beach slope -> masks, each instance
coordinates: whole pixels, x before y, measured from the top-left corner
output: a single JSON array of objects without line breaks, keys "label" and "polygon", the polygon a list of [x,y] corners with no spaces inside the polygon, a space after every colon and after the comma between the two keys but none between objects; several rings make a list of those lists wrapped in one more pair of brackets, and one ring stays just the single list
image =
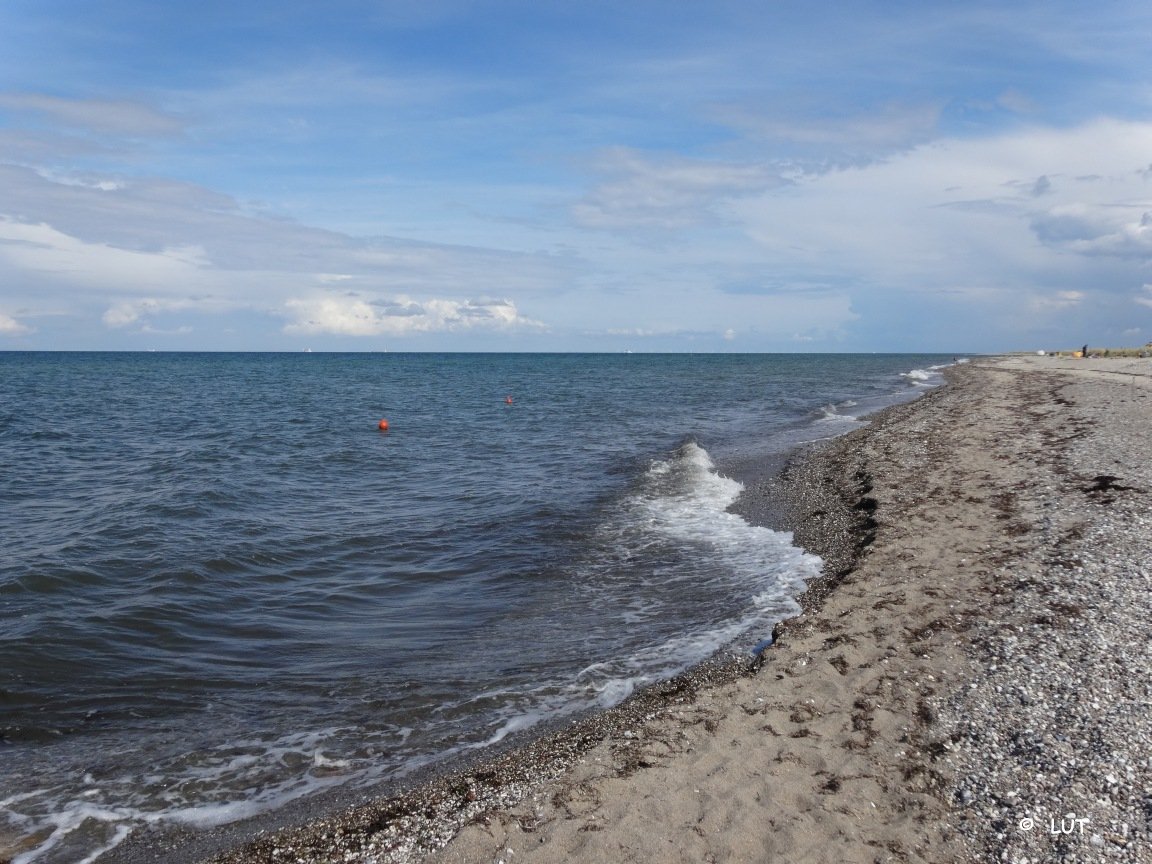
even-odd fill
[{"label": "beach slope", "polygon": [[1152,364],[1147,361],[1077,361],[1035,357],[982,361],[955,369],[950,386],[886,413],[866,429],[836,441],[795,470],[801,535],[817,540],[832,513],[813,490],[836,490],[859,515],[865,546],[854,568],[812,608],[786,626],[757,673],[669,707],[620,739],[605,741],[560,780],[537,788],[519,807],[487,813],[430,861],[815,862],[1053,860],[1152,861],[1152,762],[1149,624],[1152,619],[1152,437]]},{"label": "beach slope", "polygon": [[798,541],[827,560],[826,576],[807,596],[804,613],[777,628],[777,640],[745,674],[685,680],[609,722],[581,728],[566,760],[530,750],[442,782],[432,797],[394,809],[377,805],[257,842],[216,860],[235,861],[621,862],[753,862],[1152,861],[1152,650],[1152,557],[1152,362],[1007,357],[954,367],[949,385],[877,416],[869,426],[805,454],[779,479],[750,487],[741,506],[755,513],[758,497],[787,495]]}]

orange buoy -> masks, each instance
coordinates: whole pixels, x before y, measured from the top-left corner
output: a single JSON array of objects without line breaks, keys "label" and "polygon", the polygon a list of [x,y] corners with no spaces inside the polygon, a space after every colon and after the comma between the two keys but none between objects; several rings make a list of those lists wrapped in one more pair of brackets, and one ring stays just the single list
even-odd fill
[{"label": "orange buoy", "polygon": [[388,431],[390,427],[387,419],[381,419],[378,424],[378,429],[381,431]]},{"label": "orange buoy", "polygon": [[513,404],[513,399],[510,395],[505,398],[505,403],[509,405]]}]

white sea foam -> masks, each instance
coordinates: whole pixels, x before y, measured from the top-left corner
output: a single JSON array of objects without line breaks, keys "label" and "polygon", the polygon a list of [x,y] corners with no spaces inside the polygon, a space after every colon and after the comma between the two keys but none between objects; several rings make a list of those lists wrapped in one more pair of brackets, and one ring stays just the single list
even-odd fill
[{"label": "white sea foam", "polygon": [[817,572],[821,560],[792,545],[791,534],[753,525],[728,510],[744,488],[739,482],[718,473],[708,452],[694,442],[687,442],[671,459],[654,463],[648,474],[658,483],[649,484],[627,503],[634,517],[644,530],[674,540],[687,540],[706,544],[709,552],[722,556],[740,578],[753,580],[750,584],[776,583],[785,589],[802,588],[804,578]]},{"label": "white sea foam", "polygon": [[955,365],[963,364],[968,362],[968,358],[958,358],[949,363],[932,365],[924,369],[914,369],[900,374],[916,386],[928,387],[940,384],[943,379],[943,370]]},{"label": "white sea foam", "polygon": [[[270,740],[252,738],[231,741],[212,749],[188,753],[182,760],[166,765],[166,773],[126,774],[103,779],[83,778],[90,788],[79,791],[49,787],[0,800],[0,809],[26,835],[47,833],[38,846],[13,858],[13,864],[79,861],[77,849],[94,850],[83,861],[92,861],[119,844],[137,827],[159,823],[179,824],[202,828],[224,824],[274,809],[299,798],[336,785],[372,778],[374,769],[385,767],[368,758],[358,761],[332,756],[327,752],[341,736],[365,735],[362,729],[332,728],[293,734]],[[282,770],[288,761],[300,766],[294,772]],[[394,736],[403,739],[403,729]]]},{"label": "white sea foam", "polygon": [[821,415],[817,422],[824,424],[834,423],[837,424],[852,424],[860,422],[857,417],[849,413],[845,413],[843,409],[847,409],[856,406],[856,401],[850,400],[844,403],[834,404],[830,404],[820,407]]},{"label": "white sea foam", "polygon": [[31,864],[60,848],[66,856],[71,854],[66,845],[75,833],[83,829],[91,830],[93,823],[111,826],[111,830],[104,832],[105,840],[82,861],[89,863],[124,840],[130,830],[127,824],[134,814],[127,808],[108,808],[82,801],[74,801],[64,808],[54,813],[48,822],[32,826],[34,831],[51,830],[45,840],[34,849],[17,855],[12,860],[12,864]]},{"label": "white sea foam", "polygon": [[575,574],[585,595],[580,606],[617,611],[621,625],[638,634],[653,634],[653,623],[674,619],[679,608],[691,605],[704,621],[590,662],[567,679],[520,689],[489,689],[467,701],[502,705],[497,711],[498,722],[486,738],[461,749],[485,747],[551,718],[592,706],[612,707],[644,686],[672,676],[744,639],[749,650],[769,633],[773,623],[800,611],[795,598],[820,570],[822,560],[792,545],[790,534],[755,526],[727,510],[743,489],[742,484],[717,472],[708,451],[691,441],[667,459],[653,461],[633,493],[607,514],[600,531],[601,553]]},{"label": "white sea foam", "polygon": [[[21,832],[51,831],[39,847],[16,858],[18,864],[88,860],[118,844],[136,827],[159,823],[205,828],[267,811],[330,786],[380,780],[468,749],[489,746],[549,719],[589,707],[615,705],[643,686],[668,677],[710,656],[751,631],[750,644],[761,640],[773,622],[798,611],[793,598],[819,570],[820,560],[791,545],[791,535],[751,525],[728,509],[743,489],[740,483],[717,472],[707,450],[690,441],[668,458],[654,461],[633,490],[603,519],[599,551],[572,575],[574,584],[598,594],[604,609],[619,609],[621,625],[639,636],[636,644],[622,650],[606,641],[590,650],[604,654],[566,678],[482,692],[432,714],[435,723],[451,725],[450,713],[472,703],[472,711],[488,715],[486,731],[445,746],[438,754],[420,754],[408,749],[409,726],[375,734],[375,743],[358,745],[359,759],[348,756],[347,738],[372,738],[365,730],[335,727],[266,738],[247,737],[189,753],[157,769],[91,780],[82,791],[50,788],[8,797],[0,803],[18,821]],[[700,622],[660,635],[657,627],[686,604],[700,609]],[[586,596],[573,597],[576,608],[588,608]],[[394,753],[407,751],[399,765]],[[390,761],[374,754],[392,752]]]},{"label": "white sea foam", "polygon": [[[619,603],[624,595],[632,598],[622,605],[621,618],[633,627],[658,621],[676,607],[691,606],[704,623],[625,653],[588,666],[577,677],[577,686],[587,688],[598,705],[614,704],[642,685],[677,672],[705,658],[750,632],[756,642],[773,623],[798,611],[795,599],[809,580],[819,574],[822,560],[792,545],[791,534],[753,525],[728,509],[743,490],[742,484],[717,472],[709,453],[695,442],[687,442],[670,458],[653,463],[636,492],[625,499],[602,530],[613,554],[587,575],[590,592]],[[671,557],[675,563],[664,567],[664,558]]]},{"label": "white sea foam", "polygon": [[943,370],[953,364],[944,364],[927,367],[927,369],[914,369],[907,372],[901,373],[901,376],[917,387],[927,388],[937,386],[943,382]]}]

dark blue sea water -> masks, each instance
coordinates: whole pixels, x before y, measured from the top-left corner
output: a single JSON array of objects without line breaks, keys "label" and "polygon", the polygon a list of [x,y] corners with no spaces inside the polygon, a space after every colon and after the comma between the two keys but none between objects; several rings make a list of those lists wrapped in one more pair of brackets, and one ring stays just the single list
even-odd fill
[{"label": "dark blue sea water", "polygon": [[0,359],[0,850],[17,846],[16,863],[94,861],[137,826],[159,822],[203,825],[236,819],[333,785],[377,783],[556,716],[618,702],[636,687],[682,670],[720,650],[748,651],[796,608],[794,599],[820,562],[791,545],[789,535],[749,524],[727,510],[740,492],[740,467],[858,425],[854,417],[920,392],[951,357],[904,355],[571,355],[2,353]]}]

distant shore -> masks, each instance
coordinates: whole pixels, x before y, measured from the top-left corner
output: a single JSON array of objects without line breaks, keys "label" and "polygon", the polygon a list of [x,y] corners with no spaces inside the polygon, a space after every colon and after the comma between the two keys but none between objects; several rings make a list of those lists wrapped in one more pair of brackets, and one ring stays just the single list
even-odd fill
[{"label": "distant shore", "polygon": [[[218,864],[290,861],[439,862],[812,862],[1060,860],[1152,861],[1152,690],[1148,622],[1152,620],[1152,584],[1147,553],[1152,544],[1152,360],[1016,356],[978,361],[949,370],[950,385],[877,415],[869,426],[802,455],[781,480],[767,478],[749,487],[739,506],[752,516],[786,494],[798,543],[826,558],[825,576],[805,597],[805,613],[781,625],[759,662],[709,663],[626,704],[394,799],[366,804],[300,828],[264,835],[212,860]],[[146,860],[148,844],[137,844],[137,860]]]}]

